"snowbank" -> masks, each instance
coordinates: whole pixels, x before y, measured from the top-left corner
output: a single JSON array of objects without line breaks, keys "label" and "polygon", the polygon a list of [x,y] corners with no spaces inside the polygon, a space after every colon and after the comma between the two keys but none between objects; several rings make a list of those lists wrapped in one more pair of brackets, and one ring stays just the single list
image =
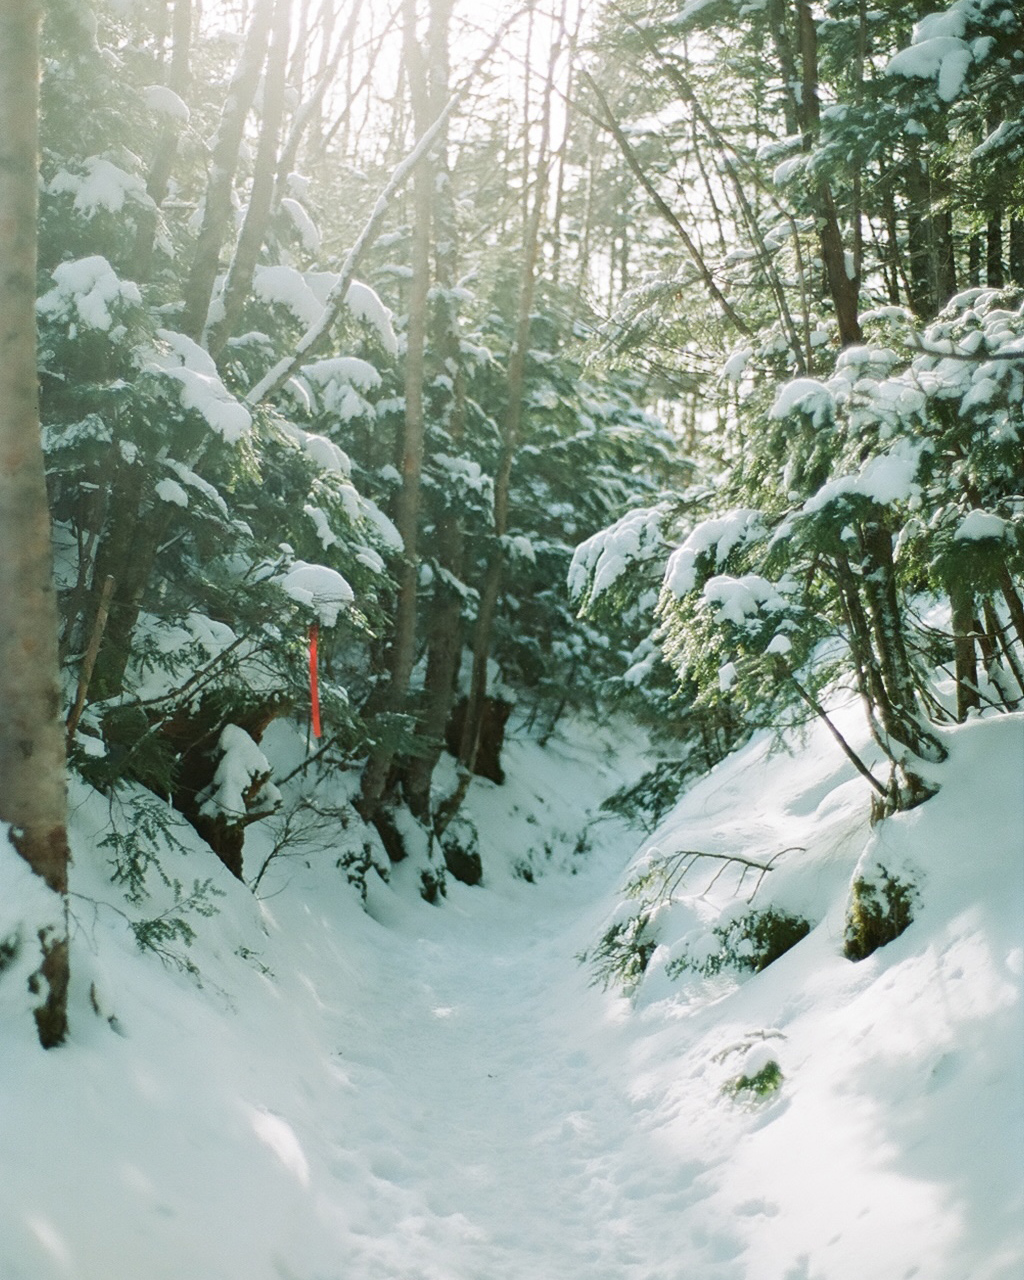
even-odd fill
[{"label": "snowbank", "polygon": [[[141,790],[105,799],[74,787],[72,1040],[44,1055],[17,1000],[4,1006],[0,1056],[0,1162],[0,1274],[7,1280],[282,1280],[865,1280],[1012,1280],[1021,1274],[1022,1018],[1021,857],[1024,715],[973,720],[952,732],[938,797],[870,832],[865,784],[823,733],[774,756],[758,739],[698,783],[643,847],[778,856],[753,901],[802,913],[814,927],[763,973],[667,974],[680,945],[749,910],[725,876],[712,888],[698,875],[657,919],[658,947],[634,998],[594,988],[576,958],[609,920],[636,836],[617,822],[590,823],[596,803],[643,766],[620,730],[578,726],[543,750],[513,733],[504,787],[477,780],[467,802],[484,850],[485,888],[454,885],[439,908],[419,899],[414,868],[395,866],[388,886],[371,870],[365,911],[346,874],[364,839],[346,807],[354,776],[333,774],[304,810],[299,776],[285,787],[285,809],[247,833],[246,875],[266,871],[256,898],[213,859],[183,821]],[[856,965],[841,956],[846,885],[862,856],[914,869],[921,899],[914,924],[896,941]],[[150,898],[133,907],[110,884],[103,865],[162,813],[167,832]],[[303,761],[304,742],[279,721],[257,749],[281,778]],[[0,858],[1,902],[26,902],[24,867]],[[240,737],[227,745],[237,791],[259,762]],[[195,934],[155,931],[140,952],[140,926],[182,918]],[[189,909],[192,893],[207,894],[218,909],[209,919]],[[838,710],[839,724],[858,746],[859,712]],[[286,820],[291,842],[274,844]]]}]

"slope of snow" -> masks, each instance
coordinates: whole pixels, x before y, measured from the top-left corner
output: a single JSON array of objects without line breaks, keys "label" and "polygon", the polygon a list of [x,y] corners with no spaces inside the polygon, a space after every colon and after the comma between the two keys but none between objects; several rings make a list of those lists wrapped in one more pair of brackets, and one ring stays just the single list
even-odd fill
[{"label": "slope of snow", "polygon": [[[605,927],[639,837],[617,821],[590,822],[596,803],[641,768],[638,743],[578,725],[541,750],[520,736],[507,747],[507,784],[475,783],[467,804],[481,834],[485,887],[452,886],[441,907],[415,895],[415,866],[399,864],[388,886],[371,873],[366,912],[335,862],[359,837],[329,815],[267,864],[258,899],[233,881],[179,822],[164,866],[185,888],[206,877],[221,894],[216,917],[191,916],[196,942],[167,941],[168,965],[137,949],[128,921],[139,917],[103,875],[112,810],[101,797],[74,789],[74,970],[71,1042],[44,1055],[21,1008],[5,1017],[0,1053],[0,1270],[6,1280],[624,1280],[1006,1280],[1021,1276],[1021,870],[1024,716],[974,721],[952,733],[942,792],[925,806],[869,832],[866,787],[826,738],[812,731],[805,747],[773,756],[756,740],[694,788],[653,837],[660,846],[757,851],[793,846],[759,893],[811,915],[817,927],[791,951],[757,977],[668,980],[663,966],[677,925],[721,904],[695,880],[664,919],[664,942],[634,998],[596,988],[575,958]],[[919,917],[901,938],[858,965],[840,957],[846,884],[862,853],[921,870]],[[769,1055],[781,1064],[782,1087],[762,1102],[742,1102],[722,1086]],[[279,725],[260,744],[281,777],[303,758],[303,743]],[[252,879],[272,848],[252,827],[245,858]],[[169,891],[157,886],[142,916],[167,909]],[[203,986],[173,964],[174,954],[197,965]],[[344,798],[341,778],[320,800]],[[113,810],[123,830],[139,815]],[[535,885],[511,873],[532,866]]]}]

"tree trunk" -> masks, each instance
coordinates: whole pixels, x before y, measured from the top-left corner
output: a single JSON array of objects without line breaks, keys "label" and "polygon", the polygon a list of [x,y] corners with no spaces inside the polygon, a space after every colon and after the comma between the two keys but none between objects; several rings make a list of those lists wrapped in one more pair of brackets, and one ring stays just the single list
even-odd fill
[{"label": "tree trunk", "polygon": [[989,217],[986,230],[986,283],[991,288],[1001,288],[1005,283],[1005,277],[1003,255],[1003,222],[1001,209],[996,209]]},{"label": "tree trunk", "polygon": [[200,342],[205,328],[219,263],[220,252],[229,232],[231,223],[233,182],[237,168],[246,117],[254,100],[265,58],[275,0],[258,0],[240,58],[231,81],[211,155],[202,224],[184,294],[184,305],[179,327],[190,338]]},{"label": "tree trunk", "polygon": [[[166,197],[170,178],[177,152],[181,122],[172,120],[165,125],[160,134],[147,182],[147,193],[157,207],[140,213],[131,261],[131,275],[136,282],[145,283],[150,277],[160,206]],[[191,81],[190,64],[192,32],[192,0],[174,0],[172,28],[172,51],[167,85],[183,99],[187,97]]]},{"label": "tree trunk", "polygon": [[998,570],[999,583],[1020,645],[1024,648],[1024,603],[1017,591],[1010,573],[1005,564],[1001,563]]},{"label": "tree trunk", "polygon": [[1011,280],[1019,286],[1024,287],[1024,219],[1012,218],[1010,224],[1009,266]]},{"label": "tree trunk", "polygon": [[786,20],[785,0],[768,0],[767,10],[769,29],[785,90],[783,104],[786,132],[789,137],[796,134],[800,128],[799,117],[799,102],[796,92],[798,80],[796,61]]},{"label": "tree trunk", "polygon": [[879,520],[862,525],[860,536],[864,557],[861,579],[867,603],[880,673],[891,718],[885,728],[922,759],[934,762],[944,760],[946,752],[942,744],[921,722],[912,670],[904,639],[902,617],[896,590],[891,533]]},{"label": "tree trunk", "polygon": [[[938,309],[943,308],[956,293],[958,288],[952,211],[945,209],[935,215],[933,222],[935,230],[936,262],[936,286]],[[938,181],[948,182],[948,175],[943,174]]]},{"label": "tree trunk", "polygon": [[1001,623],[991,600],[986,599],[984,609],[986,626],[994,651],[992,659],[989,663],[989,673],[992,680],[1000,689],[1009,709],[1015,709],[1020,701],[1015,692],[1005,689],[995,673],[999,666],[998,651],[1002,651],[1007,667],[1013,676],[1022,696],[1024,696],[1024,667],[1014,648],[1012,637],[1008,635],[1008,628]]},{"label": "tree trunk", "polygon": [[[859,279],[849,271],[833,192],[828,182],[821,180],[814,194],[814,200],[820,243],[828,290],[835,310],[840,340],[843,347],[861,342],[862,336],[859,320]],[[816,20],[809,0],[797,0],[796,8],[801,70],[799,113],[805,149],[809,151],[818,132],[820,118]]]},{"label": "tree trunk", "polygon": [[[540,227],[546,203],[551,104],[555,58],[558,50],[553,46],[549,65],[533,204],[523,228],[522,266],[517,323],[507,371],[507,405],[500,459],[494,480],[493,542],[481,587],[473,645],[473,658],[470,691],[459,752],[462,770],[461,791],[473,768],[479,746],[487,693],[487,669],[492,644],[494,623],[504,569],[503,539],[507,534],[512,468],[520,444],[525,396],[525,373],[540,246]],[[618,139],[620,133],[596,84],[587,78],[605,110],[609,124]]]},{"label": "tree trunk", "polygon": [[[405,358],[405,414],[401,445],[401,484],[395,508],[395,524],[403,542],[403,555],[396,572],[398,591],[394,630],[389,651],[387,685],[382,706],[392,713],[404,708],[415,659],[419,577],[418,534],[425,432],[424,391],[426,337],[431,265],[431,229],[435,174],[434,165],[427,159],[416,170],[413,187],[414,212],[412,270]],[[430,104],[425,65],[416,32],[416,0],[404,0],[405,58],[416,133],[423,134],[430,125]],[[372,751],[361,782],[360,809],[365,819],[373,818],[383,796],[395,754],[389,747],[379,747]]]},{"label": "tree trunk", "polygon": [[10,825],[10,842],[57,897],[51,919],[25,922],[40,944],[40,962],[30,981],[39,1038],[45,1048],[60,1044],[67,1032],[68,947],[66,913],[68,855],[63,731],[60,723],[57,660],[57,616],[51,557],[51,536],[39,422],[35,314],[38,159],[39,8],[28,0],[0,0],[0,541],[0,708],[0,820]]},{"label": "tree trunk", "polygon": [[962,723],[971,709],[977,709],[980,705],[977,671],[977,653],[975,639],[975,611],[972,593],[961,584],[951,582],[949,586],[952,620],[957,700],[957,720]]},{"label": "tree trunk", "polygon": [[221,318],[211,327],[207,348],[215,358],[220,354],[236,328],[251,290],[254,274],[270,221],[278,163],[278,143],[284,117],[290,10],[288,0],[275,0],[273,31],[264,80],[263,103],[258,146],[248,204],[223,291]]},{"label": "tree trunk", "polygon": [[[112,479],[107,525],[101,537],[95,559],[88,617],[91,632],[102,609],[109,608],[109,618],[91,689],[93,700],[116,696],[122,690],[125,672],[130,656],[132,637],[164,527],[162,523],[157,528],[155,512],[143,507],[147,473],[139,463],[121,462]],[[109,577],[115,581],[113,597],[105,602],[103,598],[104,584]]]},{"label": "tree trunk", "polygon": [[981,270],[983,242],[980,234],[972,234],[969,239],[968,250],[968,283],[970,287],[979,287],[981,282]]},{"label": "tree trunk", "polygon": [[[437,575],[429,611],[424,697],[420,726],[427,745],[423,753],[407,762],[402,784],[411,810],[424,823],[431,819],[431,781],[443,748],[444,735],[453,704],[463,642],[462,596],[451,582]],[[443,143],[437,164],[438,175],[434,205],[436,297],[431,323],[434,363],[440,372],[452,379],[452,390],[443,416],[453,453],[459,452],[465,424],[465,382],[461,356],[457,305],[451,292],[456,284],[458,231],[451,182]],[[431,114],[438,114],[448,96],[449,59],[448,46],[452,0],[433,0],[429,37]],[[464,532],[459,513],[447,507],[437,516],[433,550],[437,566],[459,582],[465,573]]]},{"label": "tree trunk", "polygon": [[[353,38],[363,0],[354,0],[344,29],[332,54],[328,55],[327,44],[333,32],[333,10],[328,24],[325,14],[325,25],[330,28],[323,33],[324,53],[313,90],[293,117],[287,137],[279,155],[273,203],[273,208],[277,209],[283,196],[287,194],[287,182],[289,174],[295,167],[301,142],[307,130],[316,125],[321,132],[316,144],[323,152],[329,139],[323,135],[321,127],[323,102],[328,90],[335,81],[344,53],[351,53]],[[351,110],[352,86],[347,86],[345,113]]]}]

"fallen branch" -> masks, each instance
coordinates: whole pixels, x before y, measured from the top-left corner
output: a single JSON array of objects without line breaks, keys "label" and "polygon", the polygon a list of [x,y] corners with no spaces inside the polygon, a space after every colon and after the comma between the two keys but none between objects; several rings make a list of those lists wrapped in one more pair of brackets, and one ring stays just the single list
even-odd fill
[{"label": "fallen branch", "polygon": [[[628,895],[649,901],[653,898],[671,900],[689,871],[702,859],[722,864],[702,891],[707,895],[730,865],[742,868],[737,886],[738,893],[749,873],[758,872],[756,882],[747,901],[752,901],[766,874],[773,869],[778,859],[788,852],[806,852],[803,846],[789,846],[774,853],[763,862],[740,855],[688,849],[679,850],[669,855],[660,857],[656,864],[635,878],[627,887]],[[652,894],[652,886],[657,886]]]}]

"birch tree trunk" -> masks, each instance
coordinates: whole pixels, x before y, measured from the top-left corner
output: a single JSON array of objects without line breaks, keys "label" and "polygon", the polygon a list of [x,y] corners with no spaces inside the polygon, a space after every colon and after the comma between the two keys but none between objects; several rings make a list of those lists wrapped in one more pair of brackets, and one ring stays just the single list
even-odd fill
[{"label": "birch tree trunk", "polygon": [[0,546],[0,819],[9,825],[12,845],[58,897],[50,920],[24,922],[40,948],[39,965],[30,980],[39,1038],[45,1048],[61,1043],[67,1031],[68,953],[66,903],[68,857],[63,730],[58,718],[57,617],[52,568],[51,538],[40,431],[36,363],[35,305],[38,156],[39,7],[31,0],[0,0]]}]

